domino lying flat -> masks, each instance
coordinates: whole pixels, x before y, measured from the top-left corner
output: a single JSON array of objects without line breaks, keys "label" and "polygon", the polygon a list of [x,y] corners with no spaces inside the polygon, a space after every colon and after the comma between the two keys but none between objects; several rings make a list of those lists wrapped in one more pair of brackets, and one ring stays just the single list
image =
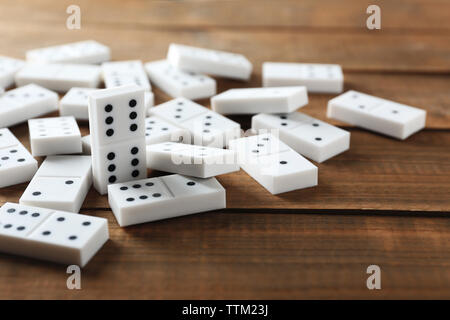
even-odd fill
[{"label": "domino lying flat", "polygon": [[225,190],[215,178],[203,179],[188,177],[180,175],[171,175],[160,177],[110,185],[108,187],[108,201],[120,227],[159,220],[208,211],[226,208],[226,195]]},{"label": "domino lying flat", "polygon": [[208,76],[192,72],[186,72],[176,68],[169,64],[167,60],[158,60],[160,61],[150,62],[145,64],[145,68],[149,77],[152,82],[173,98],[182,97],[193,100],[207,98],[215,94],[216,94],[216,81]]},{"label": "domino lying flat", "polygon": [[281,140],[302,155],[320,163],[328,159],[349,149],[350,141],[350,133],[327,123],[298,112],[287,114],[261,114],[257,115],[252,118],[252,129],[257,132],[262,129],[277,129]]},{"label": "domino lying flat", "polygon": [[252,65],[250,61],[242,55],[227,52],[194,47],[177,44],[171,44],[169,47],[167,58],[170,63],[175,67],[183,70],[208,74],[228,78],[243,80],[247,80],[250,78],[252,70]]},{"label": "domino lying flat", "polygon": [[6,128],[0,129],[0,188],[1,188],[30,181],[38,168],[38,164],[28,151],[11,132]]},{"label": "domino lying flat", "polygon": [[207,178],[240,170],[239,164],[237,162],[235,151],[216,148],[183,144],[179,143],[166,142],[147,146],[147,167],[158,170],[172,173],[176,173],[201,178]]},{"label": "domino lying flat", "polygon": [[60,92],[66,92],[73,87],[78,87],[97,88],[100,82],[100,77],[101,71],[99,66],[78,64],[26,64],[15,76],[16,86],[23,86],[32,83],[40,85],[48,89]]},{"label": "domino lying flat", "polygon": [[3,56],[0,56],[0,88],[7,88],[13,85],[14,83],[14,77],[15,75],[23,66],[25,64],[23,60],[16,59]]},{"label": "domino lying flat", "polygon": [[306,87],[301,86],[297,87],[260,88],[231,89],[224,92],[211,98],[211,104],[212,110],[221,114],[243,114],[268,113],[285,113],[292,112],[304,106],[308,103],[308,99]]},{"label": "domino lying flat", "polygon": [[274,136],[270,134],[261,134],[230,141],[230,149],[235,150],[238,154],[238,160],[242,169],[246,171],[250,176],[258,182],[272,194],[277,194],[299,189],[316,186],[318,179],[318,168],[304,158]]},{"label": "domino lying flat", "polygon": [[82,204],[92,184],[92,165],[90,156],[49,156],[44,161],[26,189],[20,199],[20,204],[42,207],[73,212],[79,212]]},{"label": "domino lying flat", "polygon": [[70,265],[77,265],[83,268],[99,250],[109,238],[107,219],[54,210],[21,205],[7,202],[0,209],[0,251],[11,254],[18,255]]},{"label": "domino lying flat", "polygon": [[30,141],[32,153],[33,156],[39,156],[63,154],[82,153],[81,133],[74,117],[70,116],[71,117],[59,117],[35,119],[28,120],[28,123],[30,135]]},{"label": "domino lying flat", "polygon": [[146,162],[145,119],[144,90],[136,85],[126,85],[124,86],[95,91],[89,98],[89,124],[91,135],[91,148],[93,167],[94,186],[100,194],[106,194],[108,184],[145,178],[147,174]]},{"label": "domino lying flat", "polygon": [[240,137],[240,125],[235,122],[196,103],[184,98],[177,98],[150,109],[150,114],[157,116],[182,128],[189,131],[191,135],[191,141],[183,141],[194,144],[221,148],[228,145],[228,140]]},{"label": "domino lying flat", "polygon": [[147,91],[151,90],[151,86],[150,84],[142,63],[140,60],[131,60],[129,61],[106,62],[101,65],[102,73],[106,88],[109,88],[121,86],[128,84],[135,84]]},{"label": "domino lying flat", "polygon": [[266,87],[293,86],[306,86],[308,91],[308,92],[327,93],[338,93],[342,92],[344,79],[342,69],[339,65],[329,64],[313,64],[291,63],[285,63],[265,62],[263,65],[263,86]]},{"label": "domino lying flat", "polygon": [[88,40],[89,41],[84,41],[66,44],[31,50],[26,52],[27,61],[35,63],[67,63],[90,64],[98,64],[110,60],[110,49],[106,46],[96,41]]},{"label": "domino lying flat", "polygon": [[351,90],[333,99],[328,102],[327,116],[342,121],[370,130],[399,139],[405,139],[414,133],[424,128],[426,120],[426,111],[421,109],[379,98]]},{"label": "domino lying flat", "polygon": [[[84,88],[74,87],[69,90],[64,97],[60,100],[60,116],[73,116],[79,120],[89,120],[88,105],[89,95],[97,89],[89,88]],[[154,94],[151,92],[145,92],[144,95],[145,105],[146,109],[150,108],[154,103]]]},{"label": "domino lying flat", "polygon": [[58,96],[56,93],[36,85],[31,84],[7,92],[0,97],[0,127],[9,127],[26,121],[29,119],[49,113],[57,110]]}]

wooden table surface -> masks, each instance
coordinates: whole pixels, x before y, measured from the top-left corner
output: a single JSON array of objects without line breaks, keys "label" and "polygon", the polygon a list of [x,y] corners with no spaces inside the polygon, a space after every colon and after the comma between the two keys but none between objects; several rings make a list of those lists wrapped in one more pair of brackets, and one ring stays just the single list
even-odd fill
[{"label": "wooden table surface", "polygon": [[[351,150],[319,165],[319,187],[273,196],[242,171],[217,177],[227,191],[227,209],[125,228],[118,227],[105,198],[91,190],[80,213],[106,217],[109,221],[111,239],[82,272],[82,290],[67,290],[66,285],[66,267],[0,253],[0,298],[36,298],[87,299],[91,298],[176,299],[192,299],[409,298],[450,298],[450,108],[450,2],[445,0],[426,0],[366,1],[362,0],[246,1],[49,1],[2,0],[0,4],[0,54],[22,58],[28,49],[94,38],[112,48],[113,60],[141,59],[145,62],[165,57],[169,43],[174,42],[243,53],[254,63],[254,72],[249,83],[218,79],[219,91],[234,87],[261,86],[261,62],[269,61],[335,63],[342,65],[345,76],[345,89],[353,89],[422,108],[428,111],[426,128],[403,142],[326,119],[326,103],[334,95],[310,94],[310,103],[302,111],[351,131]],[[374,2],[382,8],[382,30],[370,31],[365,27],[367,6]],[[82,17],[81,30],[67,30],[66,25],[66,8],[71,4],[80,4]],[[371,263],[381,267],[382,290],[368,290],[366,269]],[[21,185],[0,189],[0,205],[7,201],[17,202],[27,184]],[[27,124],[21,124],[10,129],[29,148]],[[169,100],[168,96],[154,88],[157,104]],[[250,117],[234,117],[245,128],[249,127]],[[80,123],[83,133],[88,133],[88,124]],[[209,99],[199,102],[207,106]]]}]

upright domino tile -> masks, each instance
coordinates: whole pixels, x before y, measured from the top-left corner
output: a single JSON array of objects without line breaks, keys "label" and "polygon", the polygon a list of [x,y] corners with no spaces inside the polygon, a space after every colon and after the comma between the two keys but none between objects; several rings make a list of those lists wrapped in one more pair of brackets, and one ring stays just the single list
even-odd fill
[{"label": "upright domino tile", "polygon": [[299,112],[285,114],[263,114],[255,115],[252,119],[252,129],[257,132],[263,129],[275,129],[279,130],[279,136],[282,141],[299,153],[308,158],[320,163],[349,149],[350,143],[350,134],[349,132]]},{"label": "upright domino tile", "polygon": [[177,98],[150,109],[150,113],[189,131],[191,135],[191,144],[201,145],[221,148],[228,145],[228,141],[240,137],[240,125],[233,121],[196,103],[184,98]]},{"label": "upright domino tile", "polygon": [[242,169],[244,170],[254,179],[270,192],[273,194],[277,194],[299,189],[316,186],[318,181],[318,171],[317,167],[286,145],[273,135],[267,133],[238,139],[230,141],[230,149],[235,150],[238,154],[238,160]]},{"label": "upright domino tile", "polygon": [[216,94],[216,81],[212,78],[205,75],[189,71],[184,71],[174,67],[166,60],[161,60],[157,61],[151,62],[145,64],[145,68],[152,83],[153,83],[173,98],[182,97],[193,100],[211,97]]},{"label": "upright domino tile", "polygon": [[[99,89],[88,88],[84,88],[74,87],[69,90],[66,94],[60,101],[60,116],[73,116],[79,120],[89,120],[88,106],[89,96],[92,92]],[[144,96],[146,110],[154,105],[154,94],[151,92],[145,92]]]},{"label": "upright domino tile", "polygon": [[28,120],[28,123],[30,135],[30,141],[32,153],[33,156],[40,156],[64,154],[73,154],[82,152],[81,134],[75,118],[72,116],[67,117],[59,117],[34,119]]},{"label": "upright domino tile", "polygon": [[106,242],[109,238],[107,219],[72,213],[22,205],[7,202],[0,209],[0,251],[2,252],[70,265],[76,265],[83,267],[87,264]]},{"label": "upright domino tile", "polygon": [[147,146],[147,167],[152,169],[191,176],[201,178],[207,178],[240,170],[235,151],[223,149],[169,142],[161,143]]},{"label": "upright domino tile", "polygon": [[13,85],[14,83],[14,77],[15,75],[23,66],[25,64],[23,60],[16,59],[3,56],[0,56],[0,88],[7,88]]},{"label": "upright domino tile", "polygon": [[11,132],[6,128],[0,129],[0,188],[1,188],[30,181],[38,168],[38,164],[28,151]]},{"label": "upright domino tile", "polygon": [[308,91],[308,92],[327,93],[341,93],[343,89],[344,78],[341,66],[333,64],[316,64],[294,63],[287,63],[265,62],[263,65],[263,86],[266,87],[293,86],[306,86]]},{"label": "upright domino tile", "polygon": [[99,66],[82,64],[26,64],[15,76],[15,81],[17,86],[23,86],[32,83],[43,86],[48,89],[60,92],[67,92],[73,87],[97,88],[99,86],[101,78],[101,70]]},{"label": "upright domino tile", "polygon": [[72,116],[79,120],[89,120],[88,107],[88,95],[98,89],[90,88],[73,87],[68,91],[60,101],[59,105],[60,111],[60,116]]},{"label": "upright domino tile", "polygon": [[302,86],[296,87],[288,87],[258,88],[231,89],[211,98],[211,104],[212,110],[221,114],[245,114],[268,113],[287,113],[292,112],[308,104],[308,97],[306,87]]},{"label": "upright domino tile", "polygon": [[175,67],[183,70],[207,74],[227,78],[242,80],[249,80],[252,70],[252,64],[245,56],[238,54],[223,51],[213,50],[189,46],[171,43],[169,47],[167,58],[170,63]]},{"label": "upright domino tile", "polygon": [[127,85],[125,86],[95,91],[89,97],[89,124],[91,136],[91,148],[93,167],[94,186],[100,194],[106,194],[108,184],[145,178],[147,174],[146,164],[145,117],[144,90],[136,85]]},{"label": "upright domino tile", "polygon": [[370,130],[399,139],[405,139],[411,135],[425,127],[426,117],[426,111],[421,109],[379,98],[351,90],[333,99],[328,102],[327,116],[342,121]]},{"label": "upright domino tile", "polygon": [[8,91],[0,97],[0,127],[9,127],[26,121],[29,119],[43,115],[57,110],[58,106],[58,97],[57,93],[51,91],[36,85],[32,84]]},{"label": "upright domino tile", "polygon": [[35,63],[66,63],[89,64],[98,64],[110,60],[110,49],[106,46],[96,41],[90,40],[87,41],[83,41],[61,45],[53,46],[26,51],[26,57],[27,61]]},{"label": "upright domino tile", "polygon": [[147,91],[151,90],[151,86],[146,73],[143,66],[142,62],[139,60],[132,60],[128,61],[124,61],[106,62],[102,64],[102,74],[106,89],[125,85],[130,84],[135,84]]},{"label": "upright domino tile", "polygon": [[90,156],[50,156],[45,159],[26,189],[20,199],[20,204],[32,206],[42,207],[73,212],[79,212],[80,209],[92,184],[92,162]]},{"label": "upright domino tile", "polygon": [[166,176],[110,185],[108,187],[108,200],[111,208],[120,226],[126,226],[197,213],[214,210],[222,209],[226,207],[226,197],[225,190],[215,178],[201,179],[176,174]]}]

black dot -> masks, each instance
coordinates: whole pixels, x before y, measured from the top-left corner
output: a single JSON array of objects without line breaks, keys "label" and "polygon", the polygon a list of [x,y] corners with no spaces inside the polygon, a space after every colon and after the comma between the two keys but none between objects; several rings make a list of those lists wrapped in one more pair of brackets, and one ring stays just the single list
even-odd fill
[{"label": "black dot", "polygon": [[16,209],[11,208],[7,210],[8,213],[12,213],[16,211]]},{"label": "black dot", "polygon": [[82,223],[83,226],[87,226],[91,225],[91,222],[87,221],[86,221]]},{"label": "black dot", "polygon": [[41,233],[43,234],[42,235],[46,236],[51,234],[51,232],[49,231],[45,231]]},{"label": "black dot", "polygon": [[207,122],[203,125],[210,126],[211,124],[212,123]]},{"label": "black dot", "polygon": [[259,150],[252,150],[253,153],[259,153]]},{"label": "black dot", "polygon": [[320,125],[317,123],[313,123],[313,126],[318,127]]},{"label": "black dot", "polygon": [[139,151],[138,147],[133,147],[131,150],[131,154],[135,155],[135,153],[136,155]]},{"label": "black dot", "polygon": [[364,109],[364,105],[359,105],[359,108]]},{"label": "black dot", "polygon": [[162,195],[159,193],[155,193],[151,195],[154,197],[159,197]]},{"label": "black dot", "polygon": [[178,119],[182,117],[180,115],[176,115],[176,116],[174,117]]},{"label": "black dot", "polygon": [[117,179],[116,176],[112,175],[114,176],[110,176],[108,180],[109,182],[110,183],[114,183],[116,180]]},{"label": "black dot", "polygon": [[5,227],[3,228],[7,229],[12,227],[12,225],[11,224],[7,224],[3,226]]},{"label": "black dot", "polygon": [[10,153],[15,153],[18,151],[16,149],[12,149],[11,151],[10,149]]},{"label": "black dot", "polygon": [[131,177],[137,177],[139,174],[139,170],[134,170],[131,175],[133,176]]},{"label": "black dot", "polygon": [[105,119],[105,123],[109,125],[113,123],[114,119],[113,121],[113,117],[108,117]]},{"label": "black dot", "polygon": [[129,101],[129,106],[131,107],[135,107],[137,103],[135,99],[133,99]]},{"label": "black dot", "polygon": [[65,221],[65,218],[64,217],[60,217],[56,219],[58,220],[56,221],[60,222]]},{"label": "black dot", "polygon": [[33,212],[32,217],[38,217],[41,215],[38,213],[34,213]]},{"label": "black dot", "polygon": [[166,127],[164,127],[160,130],[167,131],[169,129]]},{"label": "black dot", "polygon": [[133,159],[131,162],[132,166],[137,166],[139,164],[139,160],[137,159]]},{"label": "black dot", "polygon": [[258,147],[263,147],[265,145],[263,144],[257,144]]},{"label": "black dot", "polygon": [[287,123],[281,123],[282,126],[287,126]]},{"label": "black dot", "polygon": [[20,158],[16,161],[20,162],[24,162],[26,160],[24,158]]},{"label": "black dot", "polygon": [[19,214],[21,215],[25,215],[29,212],[24,210],[22,212],[21,210]]},{"label": "black dot", "polygon": [[153,182],[150,182],[146,183],[146,186],[152,186],[155,184]]},{"label": "black dot", "polygon": [[110,137],[111,136],[114,134],[114,130],[113,129],[109,129],[106,131],[106,135]]},{"label": "black dot", "polygon": [[210,115],[206,116],[206,119],[211,119],[212,117],[213,116]]},{"label": "black dot", "polygon": [[138,127],[136,124],[132,124],[130,127],[131,132],[132,131],[136,131]]},{"label": "black dot", "polygon": [[266,137],[261,140],[268,141],[269,141],[269,138]]},{"label": "black dot", "polygon": [[397,110],[393,110],[392,112],[393,114],[397,114],[399,112]]},{"label": "black dot", "polygon": [[205,133],[209,133],[211,131],[207,129],[206,129],[202,131]]},{"label": "black dot", "polygon": [[135,200],[134,198],[127,198],[126,200],[129,202],[131,202]]},{"label": "black dot", "polygon": [[78,237],[73,235],[69,237],[69,240],[76,240],[77,238]]},{"label": "black dot", "polygon": [[37,196],[41,195],[41,192],[37,191],[32,193],[33,196]]},{"label": "black dot", "polygon": [[24,226],[20,226],[16,229],[19,231],[21,231],[25,229],[25,227]]},{"label": "black dot", "polygon": [[108,171],[111,172],[115,170],[116,168],[117,167],[113,164],[112,164],[108,166]]},{"label": "black dot", "polygon": [[66,180],[68,181],[64,181],[66,182],[64,183],[69,185],[74,183],[75,182],[71,180]]},{"label": "black dot", "polygon": [[280,164],[284,164],[283,165],[288,163],[286,162],[288,161],[280,161]]},{"label": "black dot", "polygon": [[148,197],[149,196],[143,195],[139,197],[141,200],[144,200],[148,198]]},{"label": "black dot", "polygon": [[123,186],[119,189],[123,191],[128,190],[128,187],[124,186]]},{"label": "black dot", "polygon": [[137,113],[135,112],[131,112],[129,115],[130,119],[136,119],[137,117]]},{"label": "black dot", "polygon": [[109,160],[113,160],[115,157],[115,153],[111,152],[109,154],[108,152],[107,159]]},{"label": "black dot", "polygon": [[4,160],[8,160],[10,158],[6,156],[5,156],[0,159]]},{"label": "black dot", "polygon": [[135,184],[134,183],[133,188],[137,188],[135,189],[141,188],[141,185],[139,184]]},{"label": "black dot", "polygon": [[316,137],[315,140],[317,141],[321,141],[323,139],[319,137]]},{"label": "black dot", "polygon": [[111,104],[107,104],[109,105],[106,105],[104,109],[105,109],[106,112],[111,112],[113,110],[113,106]]},{"label": "black dot", "polygon": [[285,116],[280,116],[281,119],[287,119],[287,117]]},{"label": "black dot", "polygon": [[192,186],[196,184],[195,182],[191,181],[187,182],[188,187],[189,186]]}]

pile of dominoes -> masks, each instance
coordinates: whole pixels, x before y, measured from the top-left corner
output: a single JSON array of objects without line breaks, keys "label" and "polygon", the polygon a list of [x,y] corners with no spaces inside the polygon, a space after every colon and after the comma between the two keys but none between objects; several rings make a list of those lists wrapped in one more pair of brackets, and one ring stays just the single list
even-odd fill
[{"label": "pile of dominoes", "polygon": [[[92,183],[100,195],[108,195],[109,204],[118,223],[122,227],[190,214],[226,208],[226,191],[214,177],[242,169],[271,193],[275,194],[316,186],[318,182],[318,168],[307,159],[320,163],[349,149],[351,133],[297,111],[308,103],[308,92],[338,94],[343,91],[344,76],[340,65],[264,62],[262,72],[263,88],[230,89],[217,95],[215,78],[229,78],[247,82],[252,72],[252,63],[244,55],[175,44],[171,44],[166,59],[144,64],[139,60],[111,62],[110,48],[95,41],[83,41],[69,44],[32,50],[26,53],[26,61],[0,56],[0,88],[14,88],[0,93],[0,188],[30,182],[17,204],[7,203],[0,208],[0,251],[68,264],[86,265],[109,238],[107,219],[78,214]],[[399,139],[404,139],[425,127],[426,111],[355,91],[349,91],[329,100],[327,112],[328,117]],[[28,121],[31,154],[7,128]],[[224,116],[230,114],[253,114],[251,132],[242,133],[240,124]],[[154,107],[151,83],[175,99]],[[89,121],[90,135],[81,137],[77,121]],[[171,174],[153,178],[147,178],[148,168]],[[211,97],[211,110],[192,101]],[[58,109],[61,117],[41,117]],[[35,156],[46,156],[39,168]],[[103,82],[107,89],[98,89]],[[58,93],[65,94],[60,101]]]}]

